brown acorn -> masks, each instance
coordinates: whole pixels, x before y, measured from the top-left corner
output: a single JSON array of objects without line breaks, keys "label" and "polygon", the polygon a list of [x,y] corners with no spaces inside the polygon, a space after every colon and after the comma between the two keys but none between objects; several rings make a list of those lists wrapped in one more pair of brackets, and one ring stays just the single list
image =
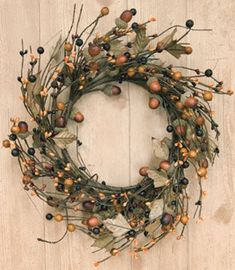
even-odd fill
[{"label": "brown acorn", "polygon": [[11,133],[16,134],[18,134],[20,132],[20,128],[17,126],[12,126],[11,131]]},{"label": "brown acorn", "polygon": [[126,22],[126,23],[130,22],[133,16],[132,12],[130,10],[127,10],[123,11],[124,12],[120,15],[120,19]]},{"label": "brown acorn", "polygon": [[155,98],[153,98],[153,97],[149,99],[149,106],[151,109],[155,109],[159,107],[160,106],[160,102],[159,99]]},{"label": "brown acorn", "polygon": [[197,105],[198,101],[198,99],[194,98],[196,97],[191,96],[189,97],[185,100],[185,106],[189,108],[193,108]]},{"label": "brown acorn", "polygon": [[19,129],[20,127],[20,133],[24,133],[28,132],[28,125],[25,121],[20,121],[18,124]]},{"label": "brown acorn", "polygon": [[151,92],[153,93],[157,93],[161,91],[161,86],[158,80],[154,80],[156,81],[151,82],[149,86]]},{"label": "brown acorn", "polygon": [[8,148],[10,147],[10,142],[7,138],[5,141],[4,139],[2,143],[3,147]]},{"label": "brown acorn", "polygon": [[90,56],[94,57],[98,55],[99,55],[101,50],[99,46],[95,44],[89,44],[88,52]]},{"label": "brown acorn", "polygon": [[170,165],[169,161],[165,160],[164,160],[162,161],[161,161],[159,165],[160,169],[167,171],[170,167]]},{"label": "brown acorn", "polygon": [[148,175],[147,172],[149,169],[149,167],[148,166],[144,166],[139,169],[139,174],[142,176],[147,176]]},{"label": "brown acorn", "polygon": [[87,225],[90,227],[95,227],[99,225],[100,223],[97,217],[94,216],[90,217],[87,221]]},{"label": "brown acorn", "polygon": [[185,126],[181,125],[177,125],[175,128],[175,133],[179,136],[184,136],[186,134],[186,130]]},{"label": "brown acorn", "polygon": [[185,53],[187,54],[191,54],[193,51],[192,47],[188,46],[184,48]]},{"label": "brown acorn", "polygon": [[176,71],[175,73],[174,71],[172,78],[173,76],[173,79],[177,81],[181,79],[182,77],[182,73],[178,71]]},{"label": "brown acorn", "polygon": [[79,123],[83,122],[84,120],[84,116],[81,112],[77,112],[74,116],[74,121],[75,121]]},{"label": "brown acorn", "polygon": [[115,85],[113,85],[112,88],[112,95],[116,96],[121,94],[121,88]]},{"label": "brown acorn", "polygon": [[118,66],[122,65],[127,62],[128,58],[127,57],[123,55],[119,55],[118,57],[117,55],[116,62],[115,62],[117,66],[118,64]]},{"label": "brown acorn", "polygon": [[76,226],[73,224],[68,224],[67,226],[67,230],[70,232],[74,232],[76,230]]},{"label": "brown acorn", "polygon": [[103,7],[101,10],[101,15],[104,16],[108,15],[109,13],[109,8],[107,7]]},{"label": "brown acorn", "polygon": [[65,119],[63,116],[61,116],[57,118],[56,121],[56,127],[62,128],[66,126]]},{"label": "brown acorn", "polygon": [[203,99],[206,101],[211,101],[213,99],[213,95],[211,91],[205,91],[203,94]]},{"label": "brown acorn", "polygon": [[64,45],[64,49],[69,52],[72,51],[73,47],[74,46],[70,43],[67,43],[67,41]]},{"label": "brown acorn", "polygon": [[199,125],[204,125],[205,121],[204,117],[200,116],[197,116],[195,120],[196,124]]}]

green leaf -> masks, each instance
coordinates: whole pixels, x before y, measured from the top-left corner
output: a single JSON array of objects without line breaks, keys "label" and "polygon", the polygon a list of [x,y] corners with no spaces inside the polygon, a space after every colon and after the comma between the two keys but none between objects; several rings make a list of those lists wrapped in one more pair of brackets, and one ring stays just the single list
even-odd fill
[{"label": "green leaf", "polygon": [[174,40],[165,48],[166,50],[167,51],[176,58],[179,59],[182,54],[185,54],[185,47],[183,46],[175,40]]},{"label": "green leaf", "polygon": [[177,31],[177,30],[175,27],[172,32],[161,41],[162,44],[165,49],[170,43],[171,45],[171,43],[173,40],[174,36]]},{"label": "green leaf", "polygon": [[92,245],[92,247],[96,247],[102,249],[104,248],[109,251],[112,249],[113,243],[115,238],[110,234],[106,234],[102,236],[101,236],[97,239],[95,241]]},{"label": "green leaf", "polygon": [[62,131],[53,137],[53,139],[57,146],[62,149],[66,148],[68,144],[69,144],[76,140],[77,136],[71,133],[67,130],[63,131]]},{"label": "green leaf", "polygon": [[149,39],[146,34],[146,28],[141,28],[136,31],[136,35],[135,40],[132,47],[132,53],[137,54],[140,52],[142,52],[148,44],[149,43]]},{"label": "green leaf", "polygon": [[155,170],[148,170],[148,177],[154,180],[154,184],[155,188],[165,186],[168,181],[169,181],[167,177],[163,172]]}]

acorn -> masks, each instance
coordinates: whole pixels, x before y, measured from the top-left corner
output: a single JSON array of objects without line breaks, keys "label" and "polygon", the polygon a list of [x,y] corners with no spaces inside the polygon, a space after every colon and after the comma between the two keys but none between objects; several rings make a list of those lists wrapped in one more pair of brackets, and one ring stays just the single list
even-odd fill
[{"label": "acorn", "polygon": [[109,13],[109,8],[107,7],[103,7],[101,10],[101,15],[104,16],[108,15]]},{"label": "acorn", "polygon": [[148,166],[144,166],[139,169],[139,174],[142,176],[147,176],[148,175],[147,170],[148,172],[149,168]]},{"label": "acorn", "polygon": [[74,232],[76,230],[76,226],[73,224],[68,224],[67,227],[67,231],[72,232]]},{"label": "acorn", "polygon": [[195,120],[196,124],[200,126],[203,125],[204,125],[205,121],[204,117],[200,116],[197,116]]},{"label": "acorn", "polygon": [[185,53],[189,55],[189,53],[190,55],[193,51],[192,47],[187,46],[185,47],[184,48]]},{"label": "acorn", "polygon": [[66,180],[65,178],[64,185],[68,186],[72,186],[74,182],[71,178],[67,178]]},{"label": "acorn", "polygon": [[55,215],[54,218],[57,222],[59,222],[63,220],[63,216],[62,215],[58,213],[58,214]]},{"label": "acorn", "polygon": [[151,82],[149,86],[151,92],[153,93],[157,93],[161,91],[161,86],[158,80],[154,80],[156,81]]},{"label": "acorn", "polygon": [[196,150],[192,149],[194,150],[190,150],[188,153],[189,158],[194,158],[198,155],[197,154]]},{"label": "acorn", "polygon": [[190,218],[186,215],[182,215],[184,216],[181,216],[180,221],[183,225],[186,225],[188,223],[189,219]]},{"label": "acorn", "polygon": [[185,100],[185,106],[189,108],[193,108],[197,105],[198,101],[198,99],[194,98],[196,97],[191,96],[189,97]]},{"label": "acorn", "polygon": [[180,110],[182,110],[184,107],[183,103],[179,101],[177,101],[176,104],[176,108]]},{"label": "acorn", "polygon": [[164,213],[161,218],[160,220],[161,224],[165,226],[165,225],[169,225],[173,223],[174,219],[173,216],[167,213]]},{"label": "acorn", "polygon": [[7,138],[5,141],[4,139],[2,143],[3,147],[8,148],[10,147],[10,142]]},{"label": "acorn", "polygon": [[117,66],[118,64],[118,66],[122,65],[128,61],[128,58],[124,55],[119,55],[118,57],[117,55],[116,62],[115,62]]},{"label": "acorn", "polygon": [[80,123],[84,121],[84,116],[81,112],[77,112],[74,116],[73,120],[74,118],[74,122],[75,121],[78,123]]},{"label": "acorn", "polygon": [[12,126],[11,131],[11,133],[16,134],[18,134],[20,132],[20,128],[17,126]]},{"label": "acorn", "polygon": [[74,46],[70,43],[67,43],[67,41],[64,45],[64,49],[69,52],[72,51],[73,47]]},{"label": "acorn", "polygon": [[121,94],[121,88],[115,85],[113,85],[111,91],[112,91],[112,95],[116,96]]},{"label": "acorn", "polygon": [[94,216],[90,217],[87,221],[87,225],[90,227],[95,227],[99,225],[100,223],[97,217]]},{"label": "acorn", "polygon": [[201,167],[199,167],[197,171],[198,176],[203,177],[207,175],[207,168]]},{"label": "acorn", "polygon": [[175,133],[179,136],[184,136],[186,134],[186,130],[185,126],[181,125],[177,125],[175,128]]},{"label": "acorn", "polygon": [[65,119],[63,116],[59,116],[61,117],[56,118],[56,127],[63,128],[66,126]]},{"label": "acorn", "polygon": [[64,110],[65,108],[65,104],[62,102],[57,102],[56,104],[56,108],[59,110]]},{"label": "acorn", "polygon": [[83,202],[82,205],[84,209],[88,210],[92,210],[93,209],[95,204],[93,204],[95,203],[89,200],[87,200]]},{"label": "acorn", "polygon": [[169,161],[165,160],[164,160],[162,161],[161,161],[159,165],[160,169],[167,171],[170,167],[170,165]]},{"label": "acorn", "polygon": [[99,55],[101,50],[99,46],[95,44],[89,44],[88,52],[90,56],[94,57],[98,55]]},{"label": "acorn", "polygon": [[174,71],[172,78],[177,81],[179,81],[182,77],[182,73],[178,71],[176,71],[175,73]]},{"label": "acorn", "polygon": [[211,91],[205,91],[203,94],[203,99],[206,101],[211,101],[213,99],[213,95]]},{"label": "acorn", "polygon": [[160,106],[160,102],[159,99],[155,98],[154,98],[153,97],[149,99],[149,107],[152,109],[156,109]]},{"label": "acorn", "polygon": [[129,10],[125,10],[125,12],[124,10],[120,16],[120,19],[126,22],[126,23],[130,22],[133,16],[132,12]]}]

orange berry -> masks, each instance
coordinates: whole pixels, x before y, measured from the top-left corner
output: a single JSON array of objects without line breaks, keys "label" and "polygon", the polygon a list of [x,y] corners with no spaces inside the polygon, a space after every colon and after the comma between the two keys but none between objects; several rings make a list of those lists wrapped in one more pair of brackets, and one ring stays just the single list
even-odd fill
[{"label": "orange berry", "polygon": [[121,16],[120,14],[120,19],[126,22],[126,23],[130,22],[133,16],[132,12],[129,10],[124,10],[126,11],[122,12]]},{"label": "orange berry", "polygon": [[213,99],[213,95],[212,92],[208,91],[205,91],[203,94],[203,99],[206,101],[211,101]]},{"label": "orange berry", "polygon": [[185,106],[189,108],[193,108],[197,105],[198,101],[198,99],[194,98],[196,97],[191,96],[189,97],[185,100]]},{"label": "orange berry", "polygon": [[67,230],[70,232],[74,232],[76,230],[76,226],[73,224],[68,224],[67,226]]},{"label": "orange berry", "polygon": [[109,13],[109,8],[107,7],[103,7],[101,10],[101,15],[104,16],[108,15]]},{"label": "orange berry", "polygon": [[157,93],[161,91],[161,86],[158,80],[151,82],[149,86],[151,92],[156,93]]},{"label": "orange berry", "polygon": [[90,227],[94,227],[98,226],[100,222],[99,221],[97,217],[93,216],[91,217],[87,220],[87,225]]},{"label": "orange berry", "polygon": [[2,142],[3,147],[8,148],[10,147],[10,141],[7,139]]},{"label": "orange berry", "polygon": [[66,105],[62,102],[58,102],[56,105],[56,108],[59,110],[64,110],[65,106]]},{"label": "orange berry", "polygon": [[122,55],[119,55],[118,57],[117,55],[116,62],[115,61],[116,65],[120,66],[121,65],[122,65],[128,61],[126,60],[128,60],[126,56]]},{"label": "orange berry", "polygon": [[55,215],[54,218],[57,222],[59,222],[63,220],[63,216],[62,215],[58,213],[58,214]]},{"label": "orange berry", "polygon": [[177,81],[181,79],[182,77],[182,73],[178,71],[176,71],[175,73],[174,71],[172,78],[173,76],[173,79]]},{"label": "orange berry", "polygon": [[184,48],[186,54],[191,54],[193,51],[192,47],[187,46],[187,47]]},{"label": "orange berry", "polygon": [[159,99],[155,98],[150,98],[149,101],[149,106],[151,109],[155,109],[159,107],[160,106],[160,102]]},{"label": "orange berry", "polygon": [[160,162],[159,167],[163,170],[167,171],[170,167],[170,165],[169,161],[165,160],[164,160]]},{"label": "orange berry", "polygon": [[79,123],[83,122],[84,120],[84,116],[81,112],[77,112],[74,116],[74,120]]},{"label": "orange berry", "polygon": [[144,166],[140,168],[139,173],[141,176],[147,176],[147,172],[149,169],[149,167],[145,166]]},{"label": "orange berry", "polygon": [[190,218],[186,215],[182,215],[184,216],[181,216],[180,220],[182,224],[186,225],[188,223],[189,219]]},{"label": "orange berry", "polygon": [[195,121],[197,125],[202,125],[206,122],[205,121],[204,117],[200,116],[199,116],[197,117],[196,117]]},{"label": "orange berry", "polygon": [[198,176],[203,177],[207,175],[207,168],[201,167],[199,167],[199,169],[197,171]]}]

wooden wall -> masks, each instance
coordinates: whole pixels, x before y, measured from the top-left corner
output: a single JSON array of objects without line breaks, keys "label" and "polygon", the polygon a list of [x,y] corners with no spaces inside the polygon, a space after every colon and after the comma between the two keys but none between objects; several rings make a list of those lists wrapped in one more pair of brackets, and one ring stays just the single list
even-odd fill
[{"label": "wooden wall", "polygon": [[[131,258],[127,253],[108,261],[99,268],[105,270],[127,269],[148,270],[153,269],[176,270],[235,270],[235,217],[234,213],[235,193],[234,181],[235,151],[235,129],[234,118],[235,112],[234,97],[215,97],[213,104],[222,134],[220,140],[220,158],[210,172],[208,181],[204,181],[204,189],[208,191],[204,212],[205,221],[199,225],[192,218],[182,241],[175,240],[177,235],[172,234],[150,251],[137,259]],[[150,111],[146,105],[148,98],[145,92],[133,85],[122,85],[123,93],[119,98],[109,98],[98,93],[88,96],[77,105],[85,115],[87,121],[79,127],[79,136],[83,142],[82,151],[91,171],[96,172],[110,184],[125,185],[138,181],[138,169],[141,165],[150,163],[152,153],[151,136],[162,138],[165,133],[166,118],[163,110]],[[49,245],[36,241],[37,237],[44,237],[51,240],[57,239],[64,232],[64,225],[60,223],[48,222],[44,217],[47,212],[53,210],[24,191],[21,184],[21,176],[17,163],[4,148],[0,152],[0,270],[62,270],[93,269],[91,263],[95,257],[91,252],[89,238],[79,233],[71,234],[57,245]],[[182,57],[179,63],[203,69],[211,67],[218,78],[223,79],[227,88],[234,87],[235,83],[234,65],[235,61],[235,28],[234,24],[235,4],[233,0],[119,0],[84,0],[84,11],[81,27],[87,25],[103,6],[109,6],[111,14],[103,19],[98,29],[103,32],[113,25],[113,20],[125,9],[135,7],[138,11],[135,20],[143,21],[150,16],[156,16],[157,22],[151,25],[149,31],[159,31],[175,23],[184,24],[188,18],[192,18],[197,28],[214,28],[213,32],[194,32],[185,40],[192,43],[194,53],[188,57]],[[79,7],[82,1],[76,0],[0,0],[0,103],[2,124],[0,138],[4,139],[9,130],[8,118],[17,116],[29,120],[18,97],[20,96],[19,85],[16,79],[20,69],[20,59],[18,52],[21,47],[21,38],[23,37],[26,45],[31,44],[34,49],[40,44],[47,49],[55,42],[61,32],[63,36],[69,28],[74,1]],[[192,197],[191,214],[194,209],[194,198],[197,183],[192,175],[189,192]],[[170,56],[163,56],[166,61],[177,62]]]}]

